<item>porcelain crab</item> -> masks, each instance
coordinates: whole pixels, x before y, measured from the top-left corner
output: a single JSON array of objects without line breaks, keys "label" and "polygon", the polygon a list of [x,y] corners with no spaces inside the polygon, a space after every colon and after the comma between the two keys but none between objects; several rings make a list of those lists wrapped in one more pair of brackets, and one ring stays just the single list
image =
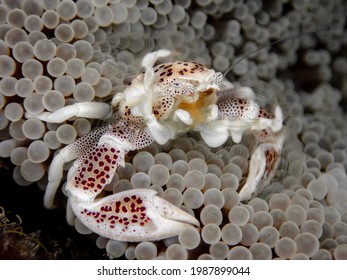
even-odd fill
[{"label": "porcelain crab", "polygon": [[155,141],[162,144],[182,133],[191,130],[198,131],[209,146],[216,147],[223,144],[230,136],[235,143],[240,142],[245,131],[252,131],[260,143],[251,157],[248,179],[240,192],[241,200],[249,199],[256,190],[266,185],[272,178],[277,167],[284,139],[280,135],[283,120],[282,111],[278,105],[273,112],[268,112],[257,104],[254,92],[249,88],[232,89],[232,84],[223,79],[223,75],[199,63],[182,61],[169,62],[155,65],[159,59],[169,56],[171,52],[167,50],[160,50],[147,54],[142,61],[143,73],[139,74],[123,92],[115,94],[111,104],[96,102],[77,103],[63,108],[52,113],[46,112],[35,115],[26,114],[27,118],[33,117],[49,122],[60,123],[74,116],[108,120],[108,124],[94,130],[89,134],[60,150],[54,158],[50,166],[48,177],[49,182],[44,197],[44,205],[48,208],[54,207],[54,198],[63,176],[63,163],[76,160],[68,173],[66,189],[69,196],[68,203],[73,211],[68,211],[68,221],[75,215],[93,232],[108,238],[124,241],[138,241],[157,240],[177,235],[185,228],[199,225],[199,220],[156,195],[155,191],[148,189],[134,189],[101,198],[97,197],[111,180],[118,166],[124,165],[124,157],[129,151],[141,149]]}]

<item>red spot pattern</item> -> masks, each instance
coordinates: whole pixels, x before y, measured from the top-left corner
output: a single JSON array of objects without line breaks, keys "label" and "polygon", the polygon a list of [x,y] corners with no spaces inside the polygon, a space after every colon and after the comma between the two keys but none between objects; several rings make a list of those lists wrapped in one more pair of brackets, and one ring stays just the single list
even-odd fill
[{"label": "red spot pattern", "polygon": [[94,211],[90,211],[86,209],[85,209],[80,213],[83,214],[84,214],[90,217],[92,217],[97,221],[95,222],[100,223],[104,222],[107,216],[106,214],[101,214],[100,212]]},{"label": "red spot pattern", "polygon": [[227,98],[223,97],[218,99],[217,103],[219,110],[219,112],[218,119],[222,119],[235,120],[242,118],[246,118],[248,111],[249,107],[249,103],[247,99]]},{"label": "red spot pattern", "polygon": [[196,78],[200,76],[202,72],[203,73],[209,70],[205,65],[198,63],[192,62],[188,62],[176,61],[178,62],[170,63],[166,63],[158,65],[154,68],[154,72],[156,73],[156,82],[160,84],[170,84],[176,77],[189,76]]},{"label": "red spot pattern", "polygon": [[258,118],[262,118],[273,119],[274,117],[274,115],[269,113],[263,108],[260,107],[259,111]]},{"label": "red spot pattern", "polygon": [[72,185],[83,190],[92,192],[96,194],[100,193],[115,171],[118,166],[117,162],[120,157],[120,151],[114,148],[110,148],[106,145],[102,145],[102,146],[94,148],[86,157],[82,162],[76,173],[73,178],[74,181]]},{"label": "red spot pattern", "polygon": [[270,173],[276,168],[276,164],[279,157],[279,153],[276,150],[272,149],[268,149],[265,154],[266,156],[266,163],[265,172],[264,176],[269,176]]},{"label": "red spot pattern", "polygon": [[153,107],[153,112],[157,119],[159,119],[167,112],[171,109],[174,103],[174,99],[173,98],[169,96],[164,96],[166,97],[162,97]]},{"label": "red spot pattern", "polygon": [[90,211],[85,209],[80,213],[89,216],[89,218],[93,218],[98,223],[107,223],[110,228],[112,229],[116,227],[123,226],[123,231],[127,230],[130,224],[136,224],[142,227],[143,226],[150,222],[150,218],[146,214],[146,208],[143,203],[143,199],[136,195],[132,195],[131,197],[127,196],[122,198],[118,200],[109,201],[108,205],[104,205],[100,207],[100,211]]}]

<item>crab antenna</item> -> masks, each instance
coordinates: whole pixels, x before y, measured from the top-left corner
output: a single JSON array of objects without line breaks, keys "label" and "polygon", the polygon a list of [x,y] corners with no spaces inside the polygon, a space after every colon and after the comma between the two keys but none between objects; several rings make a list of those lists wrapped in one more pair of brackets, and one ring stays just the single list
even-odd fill
[{"label": "crab antenna", "polygon": [[267,48],[290,39],[292,39],[306,35],[308,35],[316,33],[332,31],[336,30],[340,30],[343,28],[341,27],[337,27],[339,28],[327,29],[319,30],[307,32],[305,32],[298,34],[293,35],[283,38],[278,39],[273,42],[269,42],[251,51],[238,59],[237,61],[227,68],[223,74],[224,77],[227,77],[226,76],[233,68],[235,66],[245,59],[252,55],[253,54],[258,52],[263,49]]}]

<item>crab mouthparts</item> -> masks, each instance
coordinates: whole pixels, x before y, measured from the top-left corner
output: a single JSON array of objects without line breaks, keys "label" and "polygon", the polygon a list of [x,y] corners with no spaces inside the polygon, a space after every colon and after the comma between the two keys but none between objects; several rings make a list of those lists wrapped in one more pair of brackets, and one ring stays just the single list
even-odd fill
[{"label": "crab mouthparts", "polygon": [[198,92],[190,96],[186,96],[182,97],[179,104],[177,109],[181,109],[189,113],[192,120],[192,124],[194,127],[205,121],[205,120],[210,114],[209,109],[212,107],[209,105],[216,104],[217,98],[216,91],[212,88],[210,88],[205,91]]}]

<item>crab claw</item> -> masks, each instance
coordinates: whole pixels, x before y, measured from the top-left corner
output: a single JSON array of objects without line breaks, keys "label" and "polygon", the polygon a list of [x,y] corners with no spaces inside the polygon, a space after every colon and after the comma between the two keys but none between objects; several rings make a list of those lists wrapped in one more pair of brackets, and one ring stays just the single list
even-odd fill
[{"label": "crab claw", "polygon": [[151,241],[158,240],[178,235],[181,231],[194,225],[199,227],[199,222],[192,216],[156,195],[156,191],[151,189],[133,189],[102,198],[89,205],[74,201],[77,198],[71,197],[71,206],[77,216],[88,228],[102,236],[112,239],[122,241],[138,242],[143,241]]}]

